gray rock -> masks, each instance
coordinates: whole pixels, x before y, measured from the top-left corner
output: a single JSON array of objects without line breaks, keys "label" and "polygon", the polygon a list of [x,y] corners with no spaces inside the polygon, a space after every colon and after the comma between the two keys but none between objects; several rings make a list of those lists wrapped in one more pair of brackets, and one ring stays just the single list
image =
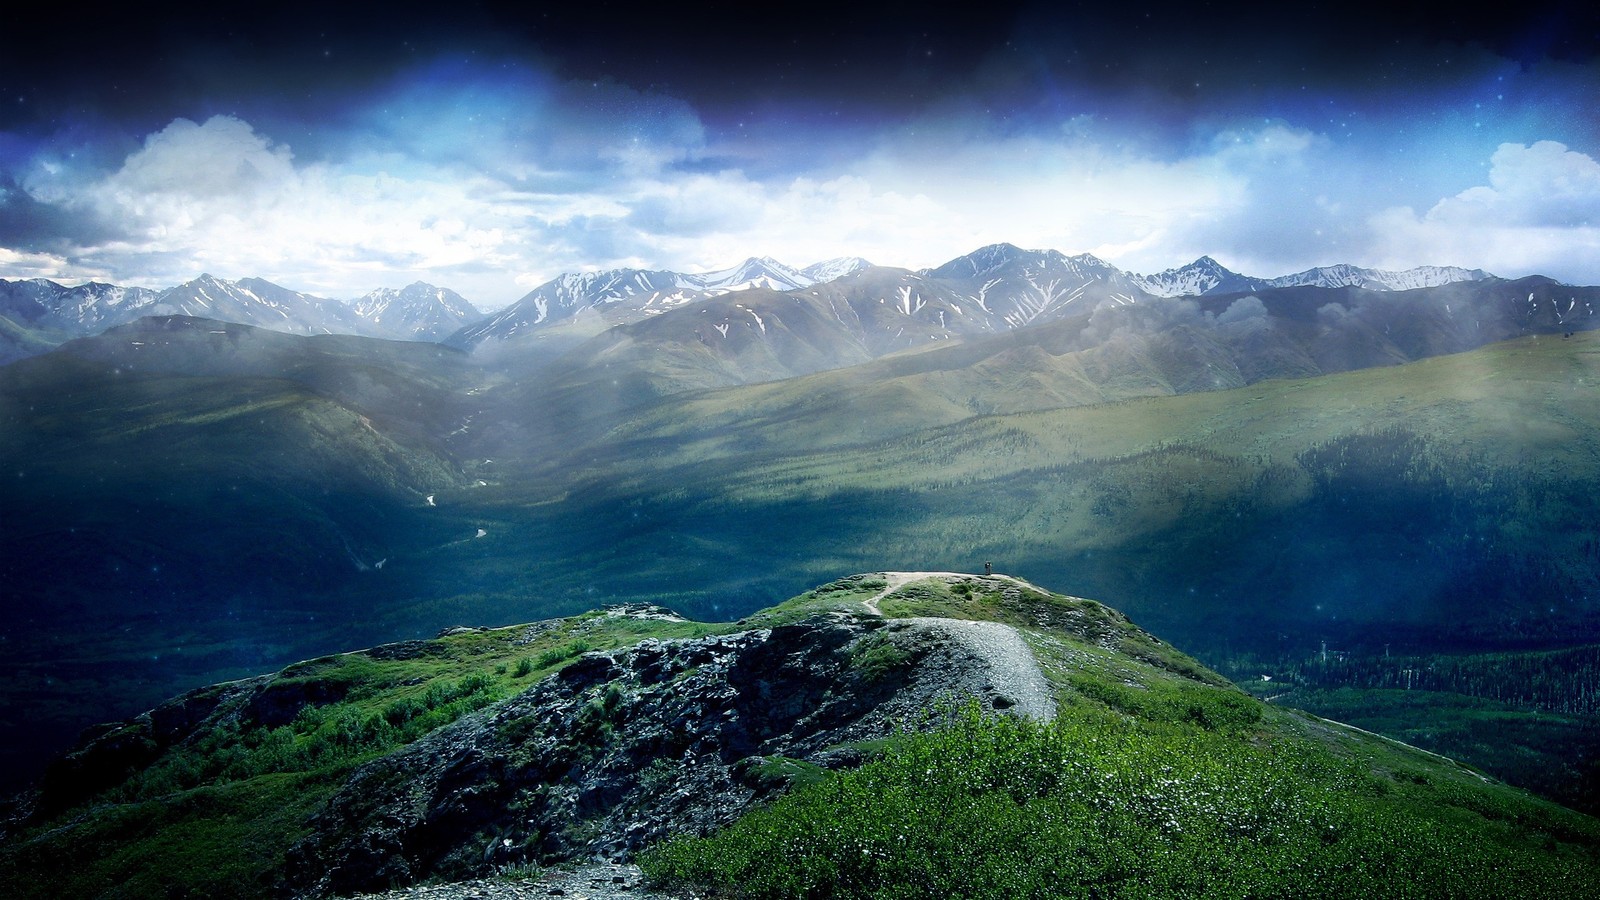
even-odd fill
[{"label": "gray rock", "polygon": [[430,880],[463,881],[521,867],[585,859],[627,860],[638,850],[673,835],[707,834],[787,790],[789,773],[811,765],[836,769],[860,764],[865,757],[855,744],[928,723],[927,711],[950,699],[974,696],[990,708],[1039,714],[1041,701],[1017,692],[1018,661],[995,662],[984,655],[995,640],[973,641],[967,629],[930,620],[886,622],[875,616],[838,613],[793,625],[690,640],[647,640],[629,649],[587,654],[515,697],[447,727],[398,752],[360,767],[311,823],[312,833],[291,850],[286,883],[296,897],[367,892]]}]

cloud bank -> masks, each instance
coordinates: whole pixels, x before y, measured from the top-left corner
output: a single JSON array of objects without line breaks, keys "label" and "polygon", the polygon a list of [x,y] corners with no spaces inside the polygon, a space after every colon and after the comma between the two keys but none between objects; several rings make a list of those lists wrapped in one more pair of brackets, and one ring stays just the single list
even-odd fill
[{"label": "cloud bank", "polygon": [[1381,245],[1403,260],[1425,252],[1447,260],[1488,260],[1478,264],[1492,271],[1566,273],[1569,279],[1591,284],[1600,279],[1600,161],[1553,141],[1539,141],[1530,145],[1502,144],[1489,159],[1488,184],[1475,186],[1440,201],[1421,214],[1408,207],[1391,208],[1375,216],[1372,223]]},{"label": "cloud bank", "polygon": [[[452,287],[485,307],[500,306],[560,272],[624,266],[703,270],[766,254],[798,265],[845,254],[908,267],[930,266],[994,241],[1096,254],[1133,271],[1153,272],[1208,254],[1247,274],[1270,276],[1340,261],[1395,269],[1430,263],[1480,267],[1508,277],[1537,272],[1572,281],[1600,282],[1600,165],[1588,150],[1531,134],[1522,143],[1463,138],[1467,125],[1452,118],[1401,135],[1400,116],[1369,109],[1365,137],[1350,134],[1351,117],[1195,115],[1185,127],[1140,133],[1128,117],[1058,110],[1021,117],[964,102],[869,126],[803,128],[778,110],[717,124],[670,91],[560,78],[536,67],[454,61],[423,66],[312,121],[272,113],[174,117],[142,135],[74,127],[46,137],[0,136],[0,275],[165,286],[207,271],[225,277],[261,276],[300,290],[343,298],[420,279]],[[1536,130],[1542,121],[1520,113],[1491,131]]]}]

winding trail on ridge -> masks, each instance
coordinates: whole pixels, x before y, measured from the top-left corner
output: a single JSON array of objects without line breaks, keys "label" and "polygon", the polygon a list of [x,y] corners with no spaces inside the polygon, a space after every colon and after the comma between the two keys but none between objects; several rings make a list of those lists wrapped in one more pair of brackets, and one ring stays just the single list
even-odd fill
[{"label": "winding trail on ridge", "polygon": [[864,601],[863,604],[870,613],[881,616],[881,611],[878,606],[879,601],[891,593],[909,583],[933,577],[947,577],[963,578],[976,577],[964,573],[946,572],[883,572],[887,585],[884,589],[874,596]]},{"label": "winding trail on ridge", "polygon": [[[920,627],[943,631],[989,665],[990,687],[1011,700],[1017,713],[1041,721],[1053,721],[1057,712],[1054,686],[1044,674],[1031,649],[1016,628],[1007,624],[988,621],[973,621],[940,617],[914,617],[902,620]],[[862,602],[869,613],[882,617],[879,601],[907,584],[929,578],[977,579],[984,578],[1018,581],[1008,576],[980,576],[951,572],[883,572],[887,585],[881,592]]]}]

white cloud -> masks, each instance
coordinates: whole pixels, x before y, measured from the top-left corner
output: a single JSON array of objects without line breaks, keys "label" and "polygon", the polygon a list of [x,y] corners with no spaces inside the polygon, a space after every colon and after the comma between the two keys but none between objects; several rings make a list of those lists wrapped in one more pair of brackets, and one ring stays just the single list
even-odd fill
[{"label": "white cloud", "polygon": [[1160,154],[1075,120],[1055,132],[997,133],[979,120],[948,121],[878,136],[870,146],[829,145],[816,164],[767,176],[709,160],[704,130],[682,102],[617,87],[528,83],[524,94],[501,91],[484,107],[460,85],[404,94],[353,133],[308,137],[305,155],[240,118],[176,119],[110,170],[93,171],[62,156],[37,156],[17,181],[33,201],[63,214],[57,232],[76,236],[77,247],[21,243],[0,255],[0,273],[169,285],[206,271],[226,277],[258,275],[301,289],[343,298],[420,278],[452,287],[487,308],[503,304],[560,272],[627,265],[698,271],[764,253],[797,265],[850,253],[887,265],[930,266],[995,241],[1099,255],[1125,268],[1151,273],[1208,253],[1249,274],[1279,274],[1333,261],[1400,268],[1427,262],[1480,266],[1509,275],[1535,270],[1573,279],[1576,254],[1599,260],[1600,163],[1556,143],[1506,144],[1494,154],[1486,185],[1465,190],[1418,215],[1365,181],[1363,165],[1328,137],[1273,121],[1234,128]]},{"label": "white cloud", "polygon": [[[995,241],[1099,254],[1123,265],[1157,269],[1173,263],[1174,237],[1190,241],[1209,224],[1238,218],[1255,202],[1252,186],[1264,170],[1278,171],[1316,142],[1310,134],[1272,125],[1227,134],[1196,154],[1164,159],[1106,145],[1075,130],[1047,136],[1025,135],[994,139],[948,127],[937,134],[903,132],[833,172],[757,180],[736,169],[709,172],[652,171],[617,180],[609,190],[566,199],[584,214],[551,226],[548,260],[566,259],[570,268],[636,264],[691,270],[721,266],[753,254],[770,254],[797,265],[844,254],[860,255],[886,265],[931,266]],[[1213,245],[1196,244],[1192,256],[1216,251]],[[538,283],[524,274],[522,285]]]},{"label": "white cloud", "polygon": [[1216,322],[1223,325],[1248,321],[1252,319],[1267,317],[1268,313],[1264,303],[1257,297],[1253,295],[1247,295],[1232,302],[1229,307],[1217,316]]},{"label": "white cloud", "polygon": [[128,157],[120,171],[104,183],[103,189],[114,195],[115,201],[123,209],[138,210],[142,201],[153,198],[159,202],[203,201],[214,198],[235,199],[275,193],[295,175],[290,151],[255,133],[249,124],[228,116],[215,116],[201,125],[181,118],[146,139],[144,147]]},{"label": "white cloud", "polygon": [[[697,178],[688,192],[666,184],[651,189],[667,192],[685,217],[694,209],[717,211],[702,213],[701,226],[714,223],[716,227],[680,230],[668,227],[640,235],[640,240],[672,265],[690,270],[727,264],[750,255],[773,255],[799,266],[841,255],[860,255],[887,265],[905,264],[911,249],[943,240],[951,213],[925,196],[878,190],[862,178],[847,175],[825,180],[802,177],[767,185],[752,181],[737,172],[724,172],[714,178]],[[645,209],[655,202],[651,197],[640,206]]]},{"label": "white cloud", "polygon": [[[672,163],[697,153],[704,135],[669,104],[664,126],[646,132],[638,153],[612,151],[580,158],[568,146],[603,131],[604,147],[633,146],[620,119],[582,123],[569,135],[543,134],[528,167],[505,164],[532,126],[497,118],[470,155],[450,137],[426,137],[428,149],[362,140],[309,164],[241,119],[220,116],[200,124],[180,119],[153,135],[114,172],[87,179],[41,173],[28,184],[35,197],[68,207],[92,208],[102,220],[121,223],[121,239],[79,249],[78,266],[137,272],[142,283],[174,283],[205,270],[233,278],[256,273],[302,289],[344,297],[418,277],[443,282],[491,307],[562,271],[630,264],[692,270],[722,266],[752,254],[769,254],[798,265],[850,253],[890,265],[931,266],[993,241],[1097,253],[1125,266],[1154,270],[1174,263],[1173,253],[1216,251],[1200,242],[1221,223],[1236,221],[1256,204],[1263,170],[1282,172],[1315,142],[1308,134],[1277,126],[1225,133],[1193,155],[1159,158],[1103,143],[1073,127],[1055,135],[964,136],[952,125],[934,136],[907,130],[832,172],[758,180],[733,167],[710,171]],[[564,119],[541,101],[542,124],[558,132]],[[663,105],[648,98],[630,98],[657,112]]]},{"label": "white cloud", "polygon": [[1378,264],[1397,268],[1425,263],[1443,263],[1481,267],[1501,275],[1545,274],[1593,283],[1600,278],[1600,163],[1590,156],[1553,141],[1541,141],[1530,145],[1502,144],[1491,157],[1487,185],[1476,186],[1441,200],[1421,215],[1408,206],[1385,209],[1371,219]]},{"label": "white cloud", "polygon": [[[516,236],[523,220],[538,213],[538,200],[507,195],[489,179],[415,167],[407,177],[394,176],[358,161],[296,165],[291,151],[235,117],[219,116],[200,124],[180,118],[153,135],[114,172],[82,182],[58,179],[43,169],[26,183],[34,197],[69,208],[93,210],[104,221],[119,223],[120,235],[114,240],[76,249],[74,262],[81,268],[121,270],[123,280],[169,285],[208,270],[228,278],[262,274],[299,288],[348,297],[392,281],[462,267],[515,269],[525,252]],[[495,285],[510,281],[496,274]]]},{"label": "white cloud", "polygon": [[59,279],[84,279],[88,277],[79,272],[74,271],[66,259],[52,254],[40,253],[20,252],[0,247],[0,269],[8,273],[14,278],[27,279],[36,278]]},{"label": "white cloud", "polygon": [[1241,204],[1247,179],[1227,168],[1216,154],[1162,159],[1074,134],[1051,136],[1026,135],[990,140],[980,134],[961,140],[946,132],[927,142],[924,135],[905,135],[864,162],[857,171],[873,185],[899,194],[922,196],[941,212],[938,221],[918,223],[925,237],[906,248],[920,264],[935,264],[994,240],[1074,252],[1089,251],[1137,263],[1151,252],[1170,252],[1166,238],[1190,222],[1224,214]]}]

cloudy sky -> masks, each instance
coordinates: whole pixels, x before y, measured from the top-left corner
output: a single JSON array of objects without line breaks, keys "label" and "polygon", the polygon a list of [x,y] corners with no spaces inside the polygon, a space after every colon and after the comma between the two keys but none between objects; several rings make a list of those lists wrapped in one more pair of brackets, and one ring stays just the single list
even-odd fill
[{"label": "cloudy sky", "polygon": [[456,289],[485,309],[501,306],[563,271],[630,266],[700,271],[767,254],[796,266],[846,254],[915,269],[997,242],[1096,254],[1130,271],[1153,272],[1209,254],[1245,274],[1271,276],[1338,261],[1385,268],[1442,263],[1600,284],[1600,29],[1585,4],[1522,4],[1496,15],[1390,4],[1374,16],[1348,4],[1302,3],[1278,12],[1231,4],[1160,5],[987,2],[936,14],[924,4],[713,3],[640,15],[627,4],[454,2],[415,9],[399,2],[329,14],[312,3],[286,2],[179,16],[156,3],[90,20],[63,22],[45,9],[14,16],[0,64],[0,276],[167,286],[201,274],[263,277],[298,290],[344,298],[420,279]]}]

